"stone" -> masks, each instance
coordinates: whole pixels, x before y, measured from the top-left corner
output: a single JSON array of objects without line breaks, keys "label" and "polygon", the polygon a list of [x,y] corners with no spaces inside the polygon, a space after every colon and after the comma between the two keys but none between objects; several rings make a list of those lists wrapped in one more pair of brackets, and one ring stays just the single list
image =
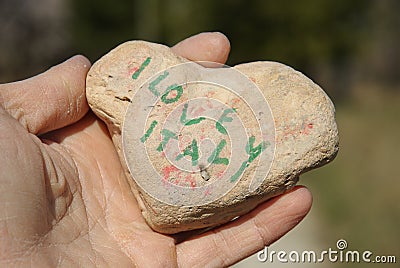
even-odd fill
[{"label": "stone", "polygon": [[277,62],[255,62],[237,65],[232,68],[206,68],[174,54],[167,46],[141,41],[130,41],[118,46],[93,64],[88,74],[86,86],[88,103],[96,115],[106,123],[134,194],[149,225],[156,231],[168,234],[220,225],[248,212],[261,203],[294,187],[302,173],[321,166],[333,160],[338,150],[338,135],[333,104],[323,90],[300,72]]}]

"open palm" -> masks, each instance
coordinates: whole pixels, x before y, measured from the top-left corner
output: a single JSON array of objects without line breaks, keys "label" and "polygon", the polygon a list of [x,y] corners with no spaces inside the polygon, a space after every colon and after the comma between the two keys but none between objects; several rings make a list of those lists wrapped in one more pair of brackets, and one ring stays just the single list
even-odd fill
[{"label": "open palm", "polygon": [[[131,191],[106,128],[103,123],[90,112],[85,97],[85,80],[90,64],[83,56],[76,56],[38,76],[23,81],[0,85],[0,257],[0,265],[63,266],[79,266],[83,267],[98,266],[125,267],[226,266],[241,260],[273,242],[292,228],[306,215],[311,205],[311,196],[307,189],[301,187],[263,204],[247,215],[220,227],[197,235],[168,236],[153,231],[146,223]],[[229,52],[229,43],[223,35],[216,33],[205,33],[186,39],[173,47],[175,52],[189,59],[225,62]]]}]

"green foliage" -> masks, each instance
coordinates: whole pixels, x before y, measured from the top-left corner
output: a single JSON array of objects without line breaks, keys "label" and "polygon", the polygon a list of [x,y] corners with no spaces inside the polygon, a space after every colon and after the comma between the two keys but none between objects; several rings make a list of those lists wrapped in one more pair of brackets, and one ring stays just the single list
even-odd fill
[{"label": "green foliage", "polygon": [[[322,1],[316,0],[294,1],[287,0],[273,1],[250,0],[246,1],[218,1],[152,0],[144,2],[128,0],[115,2],[103,0],[93,1],[83,1],[73,0],[75,41],[91,54],[97,56],[101,53],[100,49],[117,43],[130,38],[142,38],[164,43],[172,44],[194,33],[210,30],[219,30],[228,35],[234,47],[230,61],[232,64],[245,61],[265,59],[277,60],[301,67],[307,67],[317,61],[340,61],[347,57],[354,52],[360,39],[359,33],[366,24],[360,24],[364,17],[369,1],[347,1],[343,0],[335,1]],[[147,29],[153,33],[146,33]]]},{"label": "green foliage", "polygon": [[[324,0],[282,1],[268,0],[222,0],[218,1],[208,0],[198,1],[176,0],[151,0],[145,1],[131,0],[109,1],[105,0],[85,1],[71,0],[73,13],[72,31],[74,36],[72,45],[73,49],[86,55],[93,61],[123,41],[134,39],[140,39],[172,45],[186,37],[202,31],[220,31],[226,34],[232,42],[232,52],[227,64],[232,65],[243,62],[262,60],[273,60],[288,64],[312,77],[336,99],[346,97],[348,92],[347,88],[355,77],[366,76],[389,81],[400,81],[399,76],[390,68],[373,64],[377,62],[394,62],[400,55],[394,46],[389,47],[391,52],[384,53],[383,46],[387,46],[386,42],[375,42],[377,37],[382,35],[383,27],[387,33],[382,40],[386,40],[388,35],[393,35],[399,28],[387,26],[397,23],[395,8],[400,6],[395,0],[378,1],[370,0]],[[383,58],[378,58],[381,53]]]},{"label": "green foliage", "polygon": [[80,0],[71,0],[72,17],[70,26],[73,37],[71,47],[78,53],[83,53],[92,60],[97,59],[119,43],[132,39],[133,11],[132,0],[120,0],[116,1],[98,0],[78,1]]}]

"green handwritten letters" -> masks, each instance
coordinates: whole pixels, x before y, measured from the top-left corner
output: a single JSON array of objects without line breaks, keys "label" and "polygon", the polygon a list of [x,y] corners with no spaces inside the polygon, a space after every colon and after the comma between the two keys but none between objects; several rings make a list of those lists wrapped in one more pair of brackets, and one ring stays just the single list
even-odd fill
[{"label": "green handwritten letters", "polygon": [[[169,73],[166,71],[159,75],[152,81],[149,84],[148,90],[157,97],[160,97],[161,101],[166,104],[176,103],[182,96],[184,91],[182,86],[175,84],[169,85],[161,94],[158,86],[160,82],[167,78]],[[270,144],[264,141],[255,146],[255,137],[251,135],[248,139],[246,147],[244,148],[248,156],[248,157],[241,165],[237,171],[230,179],[232,183],[237,181],[241,176],[250,163],[252,163]],[[184,157],[188,157],[191,159],[192,167],[198,165],[199,153],[198,141],[194,138],[190,144],[180,153],[176,156],[175,160],[178,161]],[[228,158],[219,156],[227,144],[226,139],[221,139],[216,147],[207,159],[209,164],[220,165],[228,165],[230,161]],[[217,131],[224,135],[229,135],[224,125],[231,123],[234,119],[228,115],[236,112],[236,109],[229,108],[224,110],[215,125]],[[160,131],[161,137],[161,141],[156,150],[160,152],[164,151],[168,142],[172,139],[178,140],[178,134],[164,128]],[[187,117],[187,113],[189,104],[185,102],[179,121],[184,126],[196,125],[207,119],[204,117],[200,117],[189,119]],[[158,124],[157,120],[153,120],[148,128],[140,139],[141,143],[145,143],[154,132],[154,130]],[[132,74],[132,79],[137,79],[142,72],[151,63],[151,58],[148,56],[138,69]]]}]

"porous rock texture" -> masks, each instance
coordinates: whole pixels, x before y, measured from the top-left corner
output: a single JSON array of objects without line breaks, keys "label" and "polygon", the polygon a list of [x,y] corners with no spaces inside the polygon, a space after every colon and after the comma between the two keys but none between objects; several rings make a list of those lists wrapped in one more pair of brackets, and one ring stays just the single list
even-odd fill
[{"label": "porous rock texture", "polygon": [[[330,162],[336,156],[338,149],[338,135],[333,104],[321,88],[301,73],[285,65],[274,62],[254,62],[233,66],[256,84],[265,97],[271,110],[275,126],[275,146],[274,157],[268,174],[256,191],[249,191],[250,176],[256,168],[265,164],[256,161],[249,163],[241,178],[235,185],[233,189],[224,196],[210,203],[192,206],[176,206],[165,203],[150,195],[138,186],[131,175],[124,155],[121,134],[125,115],[131,100],[145,81],[157,73],[170,67],[188,61],[172,52],[170,48],[163,45],[141,41],[131,41],[120,45],[104,56],[93,65],[88,73],[86,86],[88,103],[97,116],[106,123],[132,189],[132,193],[136,196],[144,217],[152,228],[159,232],[169,234],[223,224],[254,209],[257,205],[292,188],[302,173]],[[148,156],[155,163],[163,163],[163,153]],[[191,174],[193,181],[199,183],[204,174]],[[253,119],[248,119],[246,127],[251,130],[256,124]],[[166,165],[161,164],[156,168],[161,174]],[[217,92],[213,97],[223,101],[224,97]],[[240,114],[241,104],[237,106],[238,116],[245,116],[246,112]],[[161,118],[165,115],[155,113],[154,116]],[[212,169],[207,176],[214,176]],[[158,142],[150,139],[149,144]],[[231,152],[224,152],[228,158]],[[172,178],[163,178],[172,182]],[[221,172],[216,168],[215,172]]]}]

